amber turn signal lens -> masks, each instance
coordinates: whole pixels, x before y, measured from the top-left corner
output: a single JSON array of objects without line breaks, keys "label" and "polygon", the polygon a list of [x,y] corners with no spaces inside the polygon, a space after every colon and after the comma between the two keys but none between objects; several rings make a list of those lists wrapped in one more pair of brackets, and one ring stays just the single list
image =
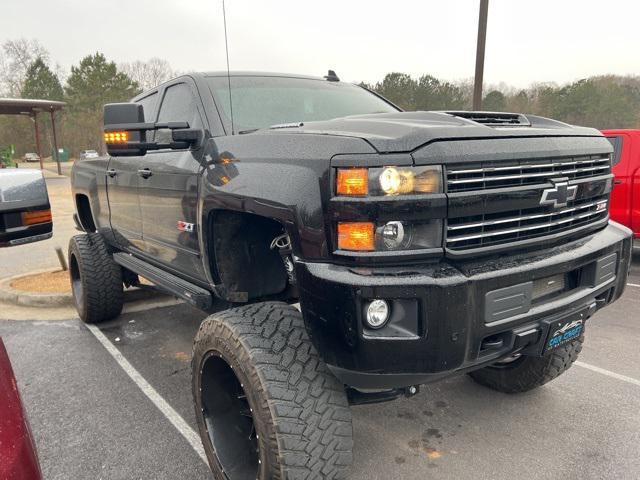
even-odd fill
[{"label": "amber turn signal lens", "polygon": [[45,209],[47,210],[42,210],[26,212],[22,212],[21,216],[23,225],[25,226],[43,223],[47,223],[52,221],[52,217],[50,209]]},{"label": "amber turn signal lens", "polygon": [[128,142],[128,131],[122,131],[120,132],[104,132],[104,139],[105,143],[111,144],[116,143],[124,143]]},{"label": "amber turn signal lens", "polygon": [[342,195],[360,196],[367,195],[368,191],[368,169],[364,168],[353,168],[349,169],[338,169],[337,174],[337,194]]},{"label": "amber turn signal lens", "polygon": [[374,250],[374,224],[370,222],[340,222],[338,225],[338,248],[343,250],[360,251],[370,251]]}]

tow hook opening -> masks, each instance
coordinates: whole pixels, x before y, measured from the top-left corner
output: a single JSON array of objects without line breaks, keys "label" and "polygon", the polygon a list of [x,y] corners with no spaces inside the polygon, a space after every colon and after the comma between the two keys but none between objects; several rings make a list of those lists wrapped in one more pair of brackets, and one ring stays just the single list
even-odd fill
[{"label": "tow hook opening", "polygon": [[481,342],[479,351],[479,355],[485,355],[497,352],[511,346],[513,342],[513,336],[514,336],[512,331],[508,331],[490,335],[484,338]]},{"label": "tow hook opening", "polygon": [[386,402],[394,400],[402,396],[408,398],[414,396],[420,392],[420,385],[412,385],[406,387],[380,391],[365,391],[350,387],[346,388],[347,397],[350,405],[361,405]]}]

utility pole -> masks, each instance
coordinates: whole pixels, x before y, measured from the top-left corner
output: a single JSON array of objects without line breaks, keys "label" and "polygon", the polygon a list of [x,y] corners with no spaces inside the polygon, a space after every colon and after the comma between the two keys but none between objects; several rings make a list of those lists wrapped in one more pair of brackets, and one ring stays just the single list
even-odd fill
[{"label": "utility pole", "polygon": [[488,9],[488,4],[489,0],[480,0],[478,31],[477,42],[476,61],[474,82],[473,103],[473,110],[482,110],[482,96],[483,82],[484,64],[486,40]]}]

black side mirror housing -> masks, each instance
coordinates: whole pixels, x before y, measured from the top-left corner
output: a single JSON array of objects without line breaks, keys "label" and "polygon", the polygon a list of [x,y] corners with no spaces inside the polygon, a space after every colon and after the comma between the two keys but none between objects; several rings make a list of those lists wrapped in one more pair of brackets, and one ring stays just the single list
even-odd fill
[{"label": "black side mirror housing", "polygon": [[[108,154],[112,156],[138,156],[145,155],[148,150],[171,149],[183,149],[200,146],[203,135],[202,130],[189,128],[188,122],[145,123],[143,106],[135,103],[115,103],[104,105],[104,137]],[[172,133],[165,143],[146,142],[146,130],[156,130],[167,129]]]},{"label": "black side mirror housing", "polygon": [[175,142],[182,142],[187,143],[192,146],[199,145],[202,139],[203,135],[202,130],[198,129],[190,128],[185,129],[172,130],[172,140]]},{"label": "black side mirror housing", "polygon": [[146,129],[135,130],[129,127],[144,126],[144,110],[142,105],[131,103],[113,103],[104,105],[104,124],[105,140],[108,154],[112,156],[131,156],[144,155],[147,149],[141,148],[146,142]]}]

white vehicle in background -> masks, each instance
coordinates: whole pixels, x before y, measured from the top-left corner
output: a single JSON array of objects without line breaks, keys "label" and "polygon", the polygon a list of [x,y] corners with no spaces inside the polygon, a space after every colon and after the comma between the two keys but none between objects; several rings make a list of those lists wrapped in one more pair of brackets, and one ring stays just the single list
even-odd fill
[{"label": "white vehicle in background", "polygon": [[82,160],[92,158],[97,158],[100,156],[96,150],[84,150],[80,152],[79,159]]},{"label": "white vehicle in background", "polygon": [[24,154],[23,159],[25,162],[38,162],[40,161],[40,157],[37,153],[31,152],[27,153]]}]

